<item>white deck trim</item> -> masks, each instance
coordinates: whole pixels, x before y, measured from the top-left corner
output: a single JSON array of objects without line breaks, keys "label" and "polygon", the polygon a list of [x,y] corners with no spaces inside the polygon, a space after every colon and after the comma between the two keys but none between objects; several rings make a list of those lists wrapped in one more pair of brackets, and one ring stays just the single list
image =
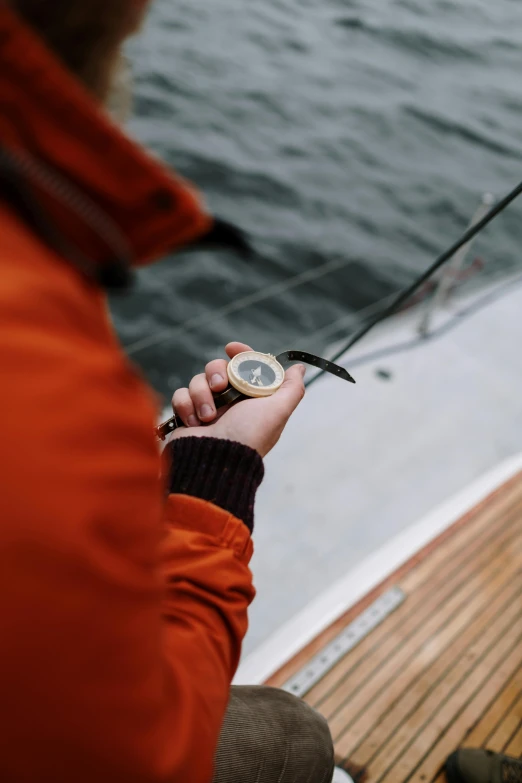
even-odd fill
[{"label": "white deck trim", "polygon": [[401,533],[369,557],[305,608],[242,661],[233,684],[261,684],[265,681],[320,633],[339,618],[352,606],[440,534],[499,487],[522,470],[522,453],[504,461],[430,513],[420,521]]}]

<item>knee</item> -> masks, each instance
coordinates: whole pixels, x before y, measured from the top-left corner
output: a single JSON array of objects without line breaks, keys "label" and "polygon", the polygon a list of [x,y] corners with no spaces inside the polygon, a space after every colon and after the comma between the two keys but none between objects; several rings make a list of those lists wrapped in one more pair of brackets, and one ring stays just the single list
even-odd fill
[{"label": "knee", "polygon": [[306,780],[310,783],[331,783],[334,764],[334,753],[331,735],[325,719],[308,705],[286,691],[260,686],[250,687],[233,687],[228,711],[222,733],[217,756],[215,783],[248,779],[257,780],[262,776],[263,781],[283,783],[299,780]]},{"label": "knee", "polygon": [[279,689],[265,689],[284,728],[289,744],[294,745],[294,752],[309,759],[311,766],[319,770],[324,770],[324,778],[320,774],[316,780],[330,782],[334,764],[334,750],[331,734],[327,723],[323,716],[307,704],[293,695]]}]

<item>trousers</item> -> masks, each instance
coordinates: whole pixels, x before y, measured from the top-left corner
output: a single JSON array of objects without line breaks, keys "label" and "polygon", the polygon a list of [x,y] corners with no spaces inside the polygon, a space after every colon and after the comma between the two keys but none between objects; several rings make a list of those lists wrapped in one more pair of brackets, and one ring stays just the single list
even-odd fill
[{"label": "trousers", "polygon": [[332,740],[326,721],[308,705],[290,694],[280,690],[266,687],[239,687],[232,687],[229,704],[222,730],[216,757],[214,783],[331,783],[334,766],[334,753]]}]

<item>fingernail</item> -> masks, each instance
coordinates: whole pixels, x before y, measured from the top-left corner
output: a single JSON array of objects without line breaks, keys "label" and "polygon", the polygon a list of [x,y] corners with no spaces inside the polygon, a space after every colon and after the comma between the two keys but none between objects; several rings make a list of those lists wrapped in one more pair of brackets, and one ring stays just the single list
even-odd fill
[{"label": "fingernail", "polygon": [[189,427],[195,427],[199,426],[199,422],[196,416],[191,414],[188,418],[187,422]]},{"label": "fingernail", "polygon": [[219,374],[215,373],[217,374],[212,375],[210,382],[211,389],[223,383],[223,377]]},{"label": "fingernail", "polygon": [[303,377],[305,377],[304,376],[306,372],[306,368],[304,365],[300,364],[301,365],[298,365],[300,371]]},{"label": "fingernail", "polygon": [[212,407],[208,404],[204,404],[200,409],[200,419],[210,418],[214,415],[214,411]]}]

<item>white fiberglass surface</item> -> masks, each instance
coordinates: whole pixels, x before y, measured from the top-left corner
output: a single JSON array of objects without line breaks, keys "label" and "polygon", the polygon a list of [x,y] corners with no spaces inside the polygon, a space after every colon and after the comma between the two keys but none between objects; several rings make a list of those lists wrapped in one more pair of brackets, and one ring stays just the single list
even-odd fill
[{"label": "white fiberglass surface", "polygon": [[[354,386],[328,376],[313,386],[266,465],[266,478],[258,496],[255,533],[255,553],[252,565],[258,595],[250,611],[250,627],[243,650],[247,655],[305,607],[382,546],[500,462],[522,450],[522,289],[513,288],[511,292],[442,336],[402,353],[352,369],[358,385]],[[351,359],[370,350],[412,339],[420,313],[408,312],[384,324],[351,355]],[[441,313],[437,318],[444,322],[449,313]]]}]

